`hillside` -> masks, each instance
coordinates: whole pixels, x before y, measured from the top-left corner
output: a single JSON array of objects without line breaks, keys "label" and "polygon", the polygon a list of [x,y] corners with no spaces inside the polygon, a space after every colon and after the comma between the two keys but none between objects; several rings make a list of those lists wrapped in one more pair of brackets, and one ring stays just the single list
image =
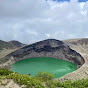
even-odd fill
[{"label": "hillside", "polygon": [[53,39],[49,39],[41,41],[40,41],[36,43],[25,46],[24,47],[17,50],[11,53],[0,60],[1,62],[0,61],[1,67],[12,65],[11,64],[23,59],[35,57],[49,57],[59,59],[65,60],[70,62],[74,63],[77,67],[78,68],[85,62],[83,58],[80,54],[73,50],[67,45],[61,41]]},{"label": "hillside", "polygon": [[0,59],[4,57],[14,51],[24,46],[26,45],[24,44],[23,44],[17,41],[13,41],[7,42],[0,40]]},{"label": "hillside", "polygon": [[7,42],[0,40],[0,50],[7,49],[13,49],[22,47],[26,44],[23,44],[17,41],[13,41]]},{"label": "hillside", "polygon": [[[88,38],[82,38],[80,39],[74,39],[64,40],[62,41],[71,47],[69,48],[71,48],[81,54],[85,59],[85,61],[88,54]],[[87,61],[86,60],[86,62],[87,62]]]},{"label": "hillside", "polygon": [[64,43],[70,46],[70,48],[76,51],[82,56],[84,57],[85,63],[84,65],[83,65],[77,70],[71,73],[69,73],[59,79],[56,80],[62,80],[67,79],[65,80],[70,80],[74,81],[75,80],[79,80],[84,78],[88,78],[88,38],[82,38],[80,39],[75,39],[63,40]]},{"label": "hillside", "polygon": [[18,41],[12,40],[14,41],[7,42],[14,48],[19,48],[25,46],[27,44],[24,44]]}]

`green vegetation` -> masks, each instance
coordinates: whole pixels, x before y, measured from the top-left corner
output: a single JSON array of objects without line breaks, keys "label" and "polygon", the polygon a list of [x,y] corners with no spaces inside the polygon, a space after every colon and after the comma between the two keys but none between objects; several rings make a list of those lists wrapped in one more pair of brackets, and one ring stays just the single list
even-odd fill
[{"label": "green vegetation", "polygon": [[83,80],[78,80],[73,82],[71,81],[65,81],[61,82],[53,81],[47,81],[47,84],[49,88],[59,87],[64,88],[88,88],[88,79],[81,79]]},{"label": "green vegetation", "polygon": [[38,72],[35,77],[40,77],[44,80],[43,81],[51,80],[54,79],[54,75],[49,73],[50,72]]},{"label": "green vegetation", "polygon": [[27,85],[26,88],[31,88],[29,87],[34,86],[36,88],[44,88],[44,87],[41,82],[42,81],[35,79],[37,78],[33,78],[28,75],[21,75],[17,73],[13,73],[5,77],[8,79],[13,79],[15,83],[19,84],[20,85]]},{"label": "green vegetation", "polygon": [[6,76],[14,72],[8,70],[7,68],[2,68],[4,69],[0,69],[0,76]]},{"label": "green vegetation", "polygon": [[[71,81],[66,81],[60,82],[52,80],[53,81],[47,81],[46,83],[49,88],[54,88],[58,87],[63,88],[88,88],[88,79],[83,80],[85,79],[81,80],[78,80],[73,82]],[[86,80],[86,81],[85,82],[85,80]]]},{"label": "green vegetation", "polygon": [[7,79],[13,79],[15,83],[16,83],[20,85],[26,85],[26,88],[88,88],[88,79],[84,79],[75,81],[74,82],[70,81],[61,81],[63,82],[53,80],[54,76],[52,74],[45,72],[38,72],[35,77],[30,77],[29,75],[25,75],[12,72],[7,69],[0,69],[0,79],[4,79],[2,78]]}]

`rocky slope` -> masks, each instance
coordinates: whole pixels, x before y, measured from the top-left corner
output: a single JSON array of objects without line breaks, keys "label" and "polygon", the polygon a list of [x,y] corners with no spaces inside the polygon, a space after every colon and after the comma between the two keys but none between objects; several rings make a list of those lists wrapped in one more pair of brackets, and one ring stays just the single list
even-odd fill
[{"label": "rocky slope", "polygon": [[12,40],[14,41],[7,42],[14,48],[19,48],[25,46],[27,44],[24,44],[18,41]]},{"label": "rocky slope", "polygon": [[88,38],[82,38],[80,39],[74,39],[64,40],[63,42],[70,46],[70,48],[76,51],[81,54],[84,58],[87,63],[88,61],[88,60],[85,59],[87,59],[86,56],[88,56]]},{"label": "rocky slope", "polygon": [[84,63],[86,64],[84,64],[77,70],[67,74],[62,77],[61,77],[55,80],[65,81],[63,80],[69,80],[74,81],[88,78],[88,64]]},{"label": "rocky slope", "polygon": [[76,67],[78,68],[82,65],[83,65],[85,61],[84,60],[82,56],[80,54],[73,50],[67,45],[61,41],[53,39],[48,39],[43,41],[42,41],[29,45],[28,45],[13,52],[1,59],[0,62],[1,65],[0,66],[3,67],[11,65],[11,64],[23,59],[35,57],[49,57],[59,59],[65,60],[73,63],[78,66]]},{"label": "rocky slope", "polygon": [[63,79],[68,80],[72,80],[72,81],[80,79],[88,78],[88,38],[83,38],[81,39],[75,39],[63,40],[63,42],[70,46],[70,48],[76,51],[82,56],[84,57],[85,63],[84,65],[83,65],[77,70],[71,73],[69,73],[62,77],[56,80],[65,80]]},{"label": "rocky slope", "polygon": [[24,44],[23,44],[17,41],[13,41],[7,42],[0,40],[0,59],[4,57],[12,52],[13,52],[18,49],[26,45]]},{"label": "rocky slope", "polygon": [[26,44],[23,44],[17,41],[13,41],[7,42],[0,40],[0,50],[7,49],[14,49],[19,48],[24,46]]}]

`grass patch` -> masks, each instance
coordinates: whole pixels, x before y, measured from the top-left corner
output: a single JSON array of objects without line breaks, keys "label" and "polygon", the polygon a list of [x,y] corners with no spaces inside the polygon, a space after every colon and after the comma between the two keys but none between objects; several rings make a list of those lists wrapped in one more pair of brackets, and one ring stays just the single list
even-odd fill
[{"label": "grass patch", "polygon": [[2,68],[4,69],[0,69],[0,76],[6,76],[12,73],[14,73],[6,68]]},{"label": "grass patch", "polygon": [[42,80],[46,82],[47,80],[51,80],[54,79],[54,75],[48,72],[39,72],[34,76],[37,77],[44,79]]},{"label": "grass patch", "polygon": [[8,79],[13,79],[15,83],[19,84],[20,85],[26,85],[26,88],[34,87],[35,88],[44,88],[44,87],[41,82],[41,81],[31,77],[28,75],[22,75],[17,73],[13,73],[5,77]]},{"label": "grass patch", "polygon": [[[6,69],[0,69],[0,78],[3,79],[1,78],[9,79],[13,79],[15,83],[19,84],[20,85],[26,85],[26,88],[88,88],[88,79],[84,79],[75,81],[74,82],[70,81],[64,81],[62,82],[53,80],[54,76],[52,74],[45,72],[38,72],[35,77],[30,77],[29,75],[25,75],[12,72]],[[44,82],[45,85],[43,85]]]}]

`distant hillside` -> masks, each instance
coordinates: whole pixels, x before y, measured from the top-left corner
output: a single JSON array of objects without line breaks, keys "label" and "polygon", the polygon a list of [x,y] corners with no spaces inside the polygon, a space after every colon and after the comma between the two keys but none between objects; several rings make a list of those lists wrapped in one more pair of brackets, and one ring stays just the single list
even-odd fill
[{"label": "distant hillside", "polygon": [[13,46],[13,48],[19,48],[25,46],[25,44],[21,43],[18,41],[14,41],[16,40],[8,42],[9,44]]},{"label": "distant hillside", "polygon": [[63,40],[65,43],[70,44],[76,45],[80,45],[84,47],[88,47],[88,38],[82,38],[78,39],[73,39]]},{"label": "distant hillside", "polygon": [[13,49],[22,47],[26,44],[23,44],[17,41],[13,41],[7,42],[0,40],[0,50],[7,49]]}]

